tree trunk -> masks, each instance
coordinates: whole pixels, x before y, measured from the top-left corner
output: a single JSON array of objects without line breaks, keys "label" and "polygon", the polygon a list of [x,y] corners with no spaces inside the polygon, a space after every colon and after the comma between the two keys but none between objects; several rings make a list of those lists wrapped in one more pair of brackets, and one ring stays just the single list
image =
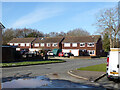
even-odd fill
[{"label": "tree trunk", "polygon": [[114,36],[113,43],[113,48],[115,48],[116,44],[116,36]]},{"label": "tree trunk", "polygon": [[114,49],[117,44],[116,43],[116,35],[118,34],[115,33],[113,41],[113,47]]},{"label": "tree trunk", "polygon": [[112,48],[112,34],[110,34],[110,48]]},{"label": "tree trunk", "polygon": [[117,37],[117,48],[120,48],[119,45],[119,39]]}]

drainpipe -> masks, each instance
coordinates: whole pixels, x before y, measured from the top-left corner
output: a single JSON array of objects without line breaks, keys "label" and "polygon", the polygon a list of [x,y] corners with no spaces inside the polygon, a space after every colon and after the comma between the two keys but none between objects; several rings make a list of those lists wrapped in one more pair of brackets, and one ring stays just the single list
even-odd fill
[{"label": "drainpipe", "polygon": [[31,47],[29,48],[33,48],[33,42],[38,38],[36,37],[31,43]]}]

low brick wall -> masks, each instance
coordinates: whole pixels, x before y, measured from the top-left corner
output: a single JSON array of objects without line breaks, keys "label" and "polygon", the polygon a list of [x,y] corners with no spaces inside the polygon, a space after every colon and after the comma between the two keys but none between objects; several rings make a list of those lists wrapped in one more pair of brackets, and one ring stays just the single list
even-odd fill
[{"label": "low brick wall", "polygon": [[74,59],[91,59],[91,56],[72,56],[69,58]]}]

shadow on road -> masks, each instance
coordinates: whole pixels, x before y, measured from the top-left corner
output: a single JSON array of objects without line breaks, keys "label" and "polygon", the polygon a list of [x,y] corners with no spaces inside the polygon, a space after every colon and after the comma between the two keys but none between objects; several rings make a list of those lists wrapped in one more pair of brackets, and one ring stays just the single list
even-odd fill
[{"label": "shadow on road", "polygon": [[8,77],[2,78],[2,83],[14,80],[14,79],[18,80],[16,79],[25,78],[34,78],[29,75],[33,74],[31,72],[23,75],[19,74],[21,73],[17,73],[12,77]]}]

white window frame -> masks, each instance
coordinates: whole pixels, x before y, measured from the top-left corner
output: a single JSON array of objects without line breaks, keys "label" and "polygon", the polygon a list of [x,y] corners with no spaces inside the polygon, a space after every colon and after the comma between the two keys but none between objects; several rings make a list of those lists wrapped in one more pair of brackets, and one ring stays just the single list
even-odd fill
[{"label": "white window frame", "polygon": [[26,43],[26,46],[30,46],[30,43]]},{"label": "white window frame", "polygon": [[25,46],[25,43],[20,43],[20,46]]},{"label": "white window frame", "polygon": [[[93,42],[89,43],[87,43],[87,47],[94,47],[95,45],[96,44]],[[94,45],[90,46],[89,44],[94,44]]]},{"label": "white window frame", "polygon": [[43,46],[46,44],[42,43],[40,45],[41,47],[45,47]]},{"label": "white window frame", "polygon": [[16,51],[20,51],[20,48],[16,48]]},{"label": "white window frame", "polygon": [[72,47],[77,47],[77,43],[72,43]]},{"label": "white window frame", "polygon": [[59,45],[57,43],[53,43],[52,45],[53,47],[57,47]]},{"label": "white window frame", "polygon": [[13,44],[14,43],[10,43],[11,47]]},{"label": "white window frame", "polygon": [[[80,43],[80,48],[81,47],[85,47],[85,44],[85,43]],[[83,46],[81,46],[81,44],[84,44]]]},{"label": "white window frame", "polygon": [[49,43],[47,43],[46,46],[49,47],[52,45]]},{"label": "white window frame", "polygon": [[39,47],[39,43],[35,43],[34,45],[35,47]]},{"label": "white window frame", "polygon": [[64,47],[70,47],[70,43],[64,43]]},{"label": "white window frame", "polygon": [[14,46],[17,46],[18,44],[19,43],[14,43]]},{"label": "white window frame", "polygon": [[[91,55],[95,55],[95,50],[87,50],[90,56]],[[92,52],[92,54],[89,53]]]}]

